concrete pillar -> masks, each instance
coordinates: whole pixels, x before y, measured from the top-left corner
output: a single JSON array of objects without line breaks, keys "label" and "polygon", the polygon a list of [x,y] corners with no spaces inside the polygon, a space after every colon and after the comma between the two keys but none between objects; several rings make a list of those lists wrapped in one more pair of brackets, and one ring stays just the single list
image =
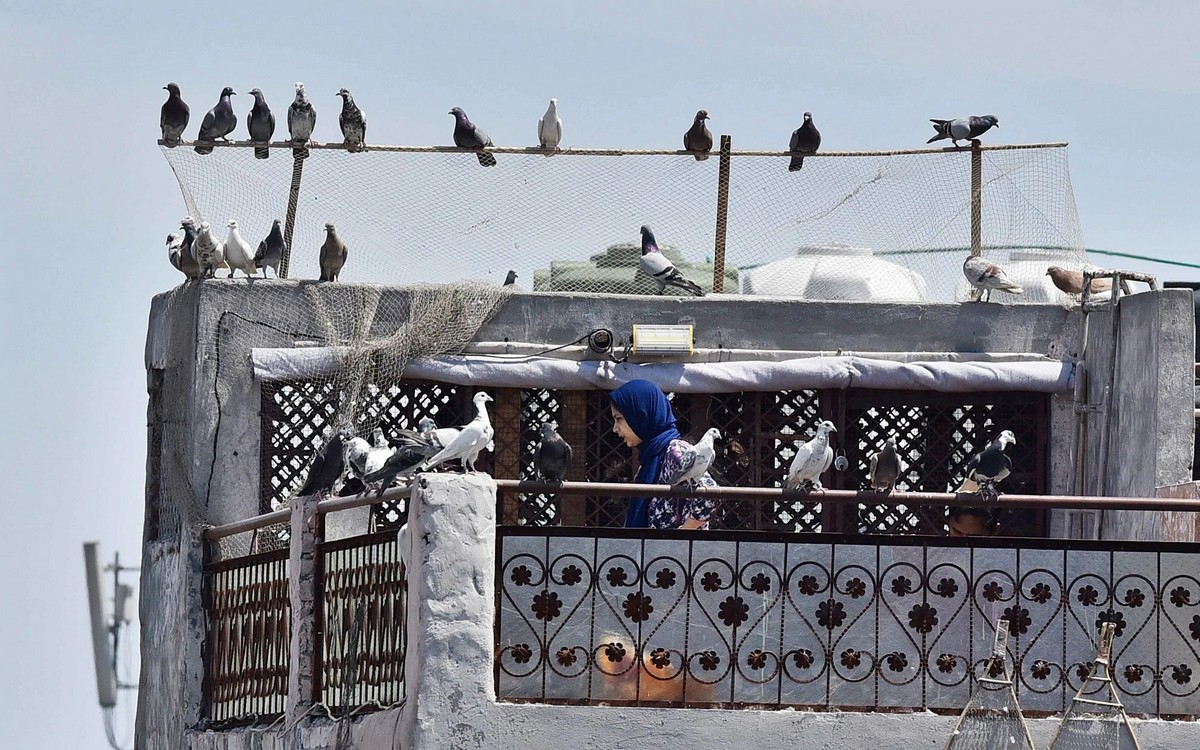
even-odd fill
[{"label": "concrete pillar", "polygon": [[434,750],[452,747],[461,750],[496,746],[487,742],[489,720],[495,699],[493,671],[494,641],[496,494],[494,482],[487,475],[420,474],[414,487],[407,539],[408,581],[409,587],[408,626],[409,644],[405,670],[408,700],[401,742],[403,747]]},{"label": "concrete pillar", "polygon": [[290,667],[288,680],[287,725],[294,725],[313,704],[314,644],[316,545],[319,522],[316,511],[318,498],[314,496],[295,497],[291,510],[290,529],[291,534],[289,564],[291,615]]}]

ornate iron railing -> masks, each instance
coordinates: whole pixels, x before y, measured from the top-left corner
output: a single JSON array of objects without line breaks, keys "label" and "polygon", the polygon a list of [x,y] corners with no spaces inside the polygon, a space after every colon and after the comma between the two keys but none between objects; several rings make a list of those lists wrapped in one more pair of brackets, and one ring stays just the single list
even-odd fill
[{"label": "ornate iron railing", "polygon": [[830,708],[858,710],[924,709],[949,712],[960,710],[989,653],[995,621],[1003,615],[1010,624],[1009,657],[1023,710],[1033,713],[1062,711],[1081,683],[1102,621],[1117,623],[1112,670],[1129,713],[1163,717],[1200,715],[1200,544],[1160,544],[988,538],[844,537],[835,535],[500,527],[497,557],[497,696],[509,701]]},{"label": "ornate iron railing", "polygon": [[405,697],[405,679],[407,582],[395,531],[387,531],[320,544],[320,568],[316,577],[317,597],[320,607],[316,619],[318,632],[314,641],[319,649],[314,672],[315,694],[335,715],[381,708],[401,702]]},{"label": "ornate iron railing", "polygon": [[210,724],[230,725],[274,719],[285,711],[290,657],[290,616],[288,550],[282,549],[205,565],[205,594],[209,624],[205,658],[205,716]]}]

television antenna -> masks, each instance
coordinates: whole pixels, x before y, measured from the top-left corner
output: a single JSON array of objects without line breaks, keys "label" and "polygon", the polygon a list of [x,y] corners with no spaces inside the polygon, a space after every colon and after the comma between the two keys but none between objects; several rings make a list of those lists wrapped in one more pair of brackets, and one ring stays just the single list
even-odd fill
[{"label": "television antenna", "polygon": [[[114,553],[112,564],[101,568],[99,542],[83,542],[83,548],[91,633],[98,698],[103,715],[106,735],[109,745],[115,750],[124,750],[115,738],[113,726],[113,710],[116,706],[119,690],[136,690],[138,684],[119,681],[117,667],[121,632],[131,623],[129,608],[134,592],[134,588],[121,582],[122,572],[139,572],[139,568],[121,566],[118,553]],[[106,611],[101,571],[112,573],[111,617]]]}]

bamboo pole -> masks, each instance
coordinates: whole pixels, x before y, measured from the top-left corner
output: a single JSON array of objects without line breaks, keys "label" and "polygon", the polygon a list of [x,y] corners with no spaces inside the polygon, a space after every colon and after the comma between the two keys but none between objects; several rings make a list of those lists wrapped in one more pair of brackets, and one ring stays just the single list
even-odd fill
[{"label": "bamboo pole", "polygon": [[981,204],[982,190],[982,148],[979,140],[972,140],[971,144],[971,257],[979,257],[982,252],[982,208]]},{"label": "bamboo pole", "polygon": [[304,163],[306,156],[302,156],[297,151],[294,155],[294,163],[285,222],[284,236],[285,246],[278,272],[279,278],[287,278],[290,262],[296,213]]},{"label": "bamboo pole", "polygon": [[713,293],[720,293],[724,291],[726,238],[727,232],[728,201],[731,153],[731,136],[722,134],[720,142],[720,159],[718,183],[716,228],[715,234],[713,282]]}]

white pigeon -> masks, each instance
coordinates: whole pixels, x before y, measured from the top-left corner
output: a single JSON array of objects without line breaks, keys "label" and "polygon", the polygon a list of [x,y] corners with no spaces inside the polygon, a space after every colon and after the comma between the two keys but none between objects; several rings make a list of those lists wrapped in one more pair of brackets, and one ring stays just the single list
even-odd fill
[{"label": "white pigeon", "polygon": [[377,426],[373,431],[372,436],[375,449],[376,448],[386,448],[390,447],[383,430],[381,427]]},{"label": "white pigeon", "polygon": [[474,463],[480,452],[492,442],[494,432],[484,404],[493,400],[487,393],[481,391],[475,395],[473,401],[477,410],[475,418],[461,429],[459,433],[442,450],[422,464],[418,471],[427,471],[431,466],[435,466],[447,461],[461,459],[464,467],[469,473],[475,473]]},{"label": "white pigeon", "polygon": [[180,261],[180,254],[184,238],[181,233],[171,233],[167,235],[166,243],[169,261],[175,269],[181,270]]},{"label": "white pigeon", "polygon": [[[538,136],[540,147],[558,153],[562,135],[562,121],[557,112],[557,98],[551,98],[547,110],[538,123]],[[551,157],[554,153],[547,153]]]},{"label": "white pigeon", "polygon": [[833,450],[829,443],[829,433],[838,431],[832,422],[825,420],[817,425],[816,434],[813,438],[798,447],[791,464],[785,486],[789,489],[798,489],[809,482],[815,490],[821,489],[820,475],[829,469],[833,461]]},{"label": "white pigeon", "polygon": [[394,451],[387,447],[381,448],[372,446],[364,438],[355,437],[345,441],[343,449],[345,463],[351,470],[351,474],[360,478],[379,470]]},{"label": "white pigeon", "polygon": [[243,239],[238,230],[238,222],[232,218],[228,223],[229,232],[224,244],[225,260],[230,269],[229,277],[232,278],[235,270],[242,270],[248,278],[256,275],[256,267],[254,261],[254,253],[249,243]]},{"label": "white pigeon", "polygon": [[714,440],[720,439],[720,432],[715,428],[709,428],[695,445],[687,447],[682,453],[679,473],[670,479],[669,484],[676,485],[687,483],[690,488],[708,470],[715,456]]},{"label": "white pigeon", "polygon": [[[986,301],[990,301],[990,292],[995,289],[1016,294],[1023,294],[1023,289],[1009,278],[1001,268],[982,256],[972,256],[967,257],[963,265],[963,271],[964,275],[973,288],[979,292],[978,301]],[[984,299],[985,292],[988,297]]]},{"label": "white pigeon", "polygon": [[193,245],[193,252],[201,269],[201,277],[206,278],[214,278],[216,269],[224,267],[224,243],[216,239],[212,232],[209,222],[203,221],[199,226],[199,230]]}]

